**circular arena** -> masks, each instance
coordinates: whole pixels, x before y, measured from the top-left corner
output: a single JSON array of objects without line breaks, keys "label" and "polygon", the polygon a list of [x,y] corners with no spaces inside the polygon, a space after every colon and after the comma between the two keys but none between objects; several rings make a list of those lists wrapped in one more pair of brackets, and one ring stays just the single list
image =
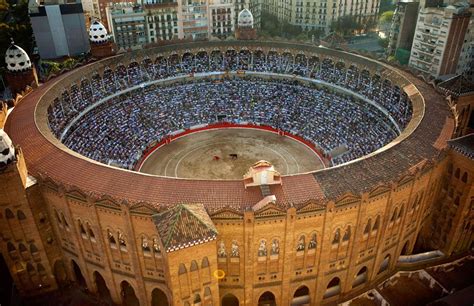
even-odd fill
[{"label": "circular arena", "polygon": [[91,291],[104,293],[116,303],[154,305],[314,305],[343,302],[356,297],[395,273],[399,256],[411,254],[446,166],[442,155],[454,128],[454,123],[444,98],[428,84],[409,73],[369,58],[341,51],[294,43],[255,41],[185,43],[121,54],[82,66],[49,81],[26,96],[9,115],[5,129],[24,157],[30,178],[38,182],[40,193],[59,247],[52,264],[50,285],[56,287],[67,280],[82,280]]}]

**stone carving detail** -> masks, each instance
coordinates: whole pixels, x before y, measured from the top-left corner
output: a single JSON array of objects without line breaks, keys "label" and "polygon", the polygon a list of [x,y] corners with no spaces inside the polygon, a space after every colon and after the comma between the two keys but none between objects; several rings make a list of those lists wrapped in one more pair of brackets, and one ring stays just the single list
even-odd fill
[{"label": "stone carving detail", "polygon": [[317,238],[316,234],[312,234],[311,239],[308,244],[308,249],[313,249],[317,247]]},{"label": "stone carving detail", "polygon": [[126,243],[124,238],[121,232],[118,232],[118,236],[119,244],[122,246],[126,246]]},{"label": "stone carving detail", "polygon": [[236,240],[234,240],[232,241],[231,252],[231,257],[239,257],[240,255],[239,248],[238,244]]},{"label": "stone carving detail", "polygon": [[262,239],[260,242],[260,243],[258,251],[258,256],[267,256],[267,254],[266,241]]},{"label": "stone carving detail", "polygon": [[297,251],[304,251],[305,249],[305,237],[303,236],[301,236],[298,242],[297,247]]},{"label": "stone carving detail", "polygon": [[226,257],[227,255],[225,248],[225,245],[223,241],[221,241],[219,245],[218,252],[218,257]]},{"label": "stone carving detail", "polygon": [[335,244],[340,242],[340,229],[337,229],[335,233],[334,238],[332,243]]},{"label": "stone carving detail", "polygon": [[142,240],[142,246],[143,250],[148,251],[150,251],[148,241],[146,237],[143,237]]},{"label": "stone carving detail", "polygon": [[279,253],[279,241],[277,239],[273,239],[271,247],[271,255],[278,255]]},{"label": "stone carving detail", "polygon": [[160,247],[157,239],[155,237],[153,240],[153,248],[156,253],[161,253]]}]

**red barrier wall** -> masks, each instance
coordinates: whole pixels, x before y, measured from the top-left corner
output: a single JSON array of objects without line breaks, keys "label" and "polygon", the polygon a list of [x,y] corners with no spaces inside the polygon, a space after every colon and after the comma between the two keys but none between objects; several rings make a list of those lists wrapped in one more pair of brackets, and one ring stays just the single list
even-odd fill
[{"label": "red barrier wall", "polygon": [[186,130],[183,132],[175,135],[171,135],[166,138],[164,138],[145,149],[141,158],[137,162],[134,167],[134,171],[139,171],[143,163],[149,155],[162,146],[169,143],[174,140],[187,135],[197,132],[216,129],[231,128],[244,128],[264,130],[270,132],[280,134],[280,135],[289,137],[308,146],[312,151],[314,151],[325,164],[328,159],[322,152],[323,151],[311,142],[297,135],[282,131],[266,125],[242,124],[231,123],[227,122],[221,122],[219,123],[210,124],[200,128]]}]

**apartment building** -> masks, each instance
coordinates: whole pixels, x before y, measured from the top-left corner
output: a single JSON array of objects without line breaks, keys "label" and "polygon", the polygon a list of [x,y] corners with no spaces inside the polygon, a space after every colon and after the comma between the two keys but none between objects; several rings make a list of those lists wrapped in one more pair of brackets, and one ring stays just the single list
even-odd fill
[{"label": "apartment building", "polygon": [[387,50],[387,56],[393,56],[397,50],[397,49],[410,50],[413,43],[413,39],[415,31],[415,27],[417,20],[419,4],[419,0],[399,0],[396,5],[396,9],[395,9],[389,36],[389,42]]},{"label": "apartment building", "polygon": [[354,16],[358,22],[368,25],[376,21],[380,5],[380,0],[297,0],[293,1],[287,0],[263,0],[262,6],[262,10],[277,17],[280,21],[286,21],[291,24],[299,26],[306,30],[313,30],[318,29],[328,33],[332,22],[343,16]]},{"label": "apartment building", "polygon": [[225,38],[233,34],[235,30],[235,20],[234,15],[235,7],[232,0],[209,0],[208,14],[210,18],[209,25],[209,32],[208,34],[210,37]]},{"label": "apartment building", "polygon": [[420,71],[431,75],[437,77],[459,73],[458,65],[462,49],[465,43],[469,24],[472,28],[472,14],[469,9],[469,4],[466,2],[462,3],[458,2],[453,4],[443,3],[435,3],[436,6],[422,6],[419,13],[409,63],[410,66]]},{"label": "apartment building", "polygon": [[162,3],[155,0],[145,0],[143,6],[146,13],[146,25],[148,42],[153,44],[161,41],[182,38],[183,36],[182,28],[179,27],[178,22],[178,2],[172,2]]},{"label": "apartment building", "polygon": [[118,47],[119,51],[127,50],[132,49],[130,50],[138,49],[149,42],[146,20],[146,14],[142,6],[130,3],[118,3],[111,6],[107,7],[106,11],[108,23],[111,28],[111,32]]}]

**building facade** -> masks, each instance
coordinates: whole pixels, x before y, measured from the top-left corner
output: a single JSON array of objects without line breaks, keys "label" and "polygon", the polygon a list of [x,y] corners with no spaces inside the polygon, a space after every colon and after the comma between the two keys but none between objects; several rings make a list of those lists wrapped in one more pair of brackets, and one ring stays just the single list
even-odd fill
[{"label": "building facade", "polygon": [[415,31],[415,27],[412,25],[416,24],[417,20],[419,1],[399,1],[397,3],[393,18],[389,36],[389,43],[387,49],[387,56],[394,56],[398,48],[408,51],[410,51],[413,43],[413,39]]},{"label": "building facade", "polygon": [[[461,57],[461,53],[467,35],[471,36],[467,31],[471,23],[472,14],[469,10],[468,3],[462,3],[439,6],[421,6],[418,17],[410,58],[409,65],[415,69],[427,74],[437,77],[459,73],[461,69],[468,67],[464,62],[466,60],[466,56]],[[461,58],[464,66],[457,68]],[[466,45],[465,52],[470,49],[469,45]]]},{"label": "building facade", "polygon": [[313,0],[309,1],[299,0],[293,1],[271,0],[263,0],[261,9],[265,12],[275,16],[281,21],[286,21],[293,25],[299,26],[305,30],[322,30],[325,34],[329,32],[331,24],[338,19],[345,16],[350,16],[354,17],[356,21],[364,25],[374,24],[376,22],[380,5],[380,0],[369,0],[364,2],[335,0],[331,1],[323,0]]},{"label": "building facade", "polygon": [[[472,134],[451,140],[456,126],[442,96],[421,80],[393,68],[342,52],[290,44],[234,41],[227,43],[202,43],[167,46],[105,59],[77,70],[68,77],[46,84],[26,97],[8,117],[0,137],[0,162],[0,238],[0,250],[21,293],[27,297],[45,293],[73,281],[118,303],[137,302],[142,305],[325,305],[342,302],[384,280],[397,270],[398,257],[412,253],[417,242],[442,251],[446,257],[471,249],[473,245],[471,199],[473,195],[474,167]],[[314,173],[283,176],[269,162],[261,161],[252,166],[241,181],[197,181],[149,176],[94,163],[57,148],[53,143],[56,139],[40,134],[48,124],[40,120],[36,129],[35,116],[66,88],[108,67],[112,69],[141,63],[148,59],[176,57],[204,52],[239,50],[265,55],[274,52],[322,59],[339,57],[341,63],[369,68],[372,74],[379,72],[404,85],[403,89],[415,105],[414,118],[418,120],[404,136],[403,144],[391,146],[382,154],[375,154],[355,163]],[[474,102],[472,98],[467,102],[473,110]],[[242,200],[235,194],[248,194]]]}]

